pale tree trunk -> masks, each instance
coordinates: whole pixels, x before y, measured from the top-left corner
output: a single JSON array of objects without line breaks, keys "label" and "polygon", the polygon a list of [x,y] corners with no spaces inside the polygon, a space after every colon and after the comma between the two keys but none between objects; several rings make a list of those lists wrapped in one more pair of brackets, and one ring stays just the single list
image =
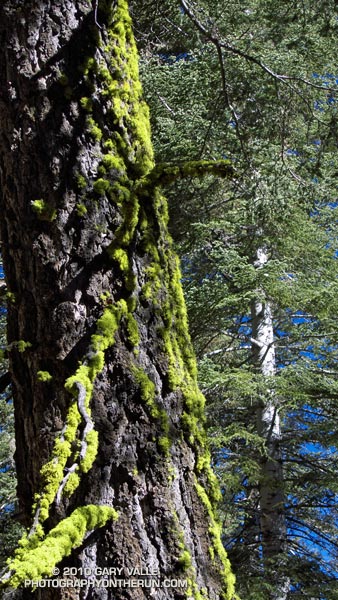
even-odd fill
[{"label": "pale tree trunk", "polygon": [[[256,372],[267,378],[267,397],[260,402],[257,411],[257,432],[264,440],[266,452],[266,456],[262,457],[260,465],[259,498],[259,516],[260,530],[265,571],[264,578],[274,588],[270,593],[271,600],[286,600],[289,589],[289,580],[283,569],[283,554],[286,549],[286,529],[284,505],[285,501],[284,495],[282,457],[280,444],[281,440],[281,429],[279,412],[273,389],[269,389],[268,379],[275,375],[276,365],[272,305],[261,290],[257,299],[252,302],[252,352],[254,368]],[[266,248],[259,248],[254,265],[256,269],[260,269],[268,262],[268,254]]]},{"label": "pale tree trunk", "polygon": [[9,291],[8,338],[16,421],[18,492],[21,509],[31,533],[29,541],[5,574],[5,582],[21,588],[25,579],[41,579],[56,567],[105,568],[140,568],[154,570],[160,578],[188,580],[188,589],[169,587],[152,590],[143,587],[22,590],[22,598],[145,599],[153,596],[160,600],[233,597],[233,577],[221,543],[213,506],[218,490],[210,470],[201,422],[203,400],[196,386],[196,371],[188,335],[178,267],[167,233],[166,202],[147,176],[154,169],[147,109],[141,98],[135,47],[126,0],[91,2],[84,0],[4,0],[0,6],[1,57],[0,62],[0,160],[3,257]]}]

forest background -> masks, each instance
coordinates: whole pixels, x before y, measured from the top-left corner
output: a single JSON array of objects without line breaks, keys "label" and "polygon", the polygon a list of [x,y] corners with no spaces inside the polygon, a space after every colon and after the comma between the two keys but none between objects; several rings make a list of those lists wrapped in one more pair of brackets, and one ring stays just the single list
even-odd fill
[{"label": "forest background", "polygon": [[[222,486],[223,541],[237,577],[239,596],[250,599],[287,598],[338,599],[337,574],[337,410],[337,183],[337,125],[335,53],[337,34],[337,15],[335,2],[264,2],[226,3],[182,3],[148,1],[131,5],[140,52],[143,87],[151,110],[153,138],[159,162],[172,162],[202,159],[229,159],[236,175],[230,182],[210,177],[176,182],[166,190],[170,206],[171,232],[181,258],[191,334],[199,361],[200,383],[208,401],[208,423],[214,466]],[[1,549],[3,561],[8,556],[20,529],[13,518],[15,503],[15,481],[13,457],[13,418],[9,391],[1,397]],[[2,344],[6,354],[3,307],[2,312]],[[6,382],[6,362],[3,363],[3,388]]]}]

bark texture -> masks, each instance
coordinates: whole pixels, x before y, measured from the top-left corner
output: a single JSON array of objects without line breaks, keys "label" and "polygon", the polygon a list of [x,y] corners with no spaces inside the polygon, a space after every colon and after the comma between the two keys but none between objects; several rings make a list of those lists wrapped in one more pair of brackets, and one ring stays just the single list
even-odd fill
[{"label": "bark texture", "polygon": [[[260,479],[258,488],[259,500],[259,526],[261,538],[266,579],[271,586],[270,596],[272,600],[286,600],[288,594],[290,583],[283,570],[282,565],[283,554],[286,549],[286,528],[284,507],[285,503],[283,477],[282,455],[280,446],[281,438],[281,431],[279,411],[273,389],[267,391],[269,396],[261,402],[257,410],[257,432],[265,440],[266,456],[261,458],[260,471]],[[272,306],[262,291],[260,297],[252,303],[252,335],[254,342],[252,346],[253,361],[256,372],[271,381],[276,372],[276,363]],[[268,251],[264,248],[259,248],[254,265],[256,269],[260,269],[268,262]]]},{"label": "bark texture", "polygon": [[[0,7],[1,56],[0,61],[0,120],[1,223],[5,271],[9,292],[8,329],[11,374],[13,383],[17,447],[18,492],[21,508],[31,532],[27,545],[12,565],[9,582],[21,588],[23,580],[51,574],[52,566],[146,568],[159,571],[161,579],[188,579],[188,589],[164,588],[153,590],[140,588],[22,589],[21,598],[142,599],[233,598],[233,582],[212,509],[218,494],[205,448],[202,422],[203,400],[196,386],[196,371],[188,334],[177,261],[172,252],[166,226],[166,203],[156,186],[143,185],[154,167],[147,109],[142,100],[137,67],[137,56],[126,2],[74,0],[37,1],[4,0]],[[111,508],[119,512],[117,521]]]}]

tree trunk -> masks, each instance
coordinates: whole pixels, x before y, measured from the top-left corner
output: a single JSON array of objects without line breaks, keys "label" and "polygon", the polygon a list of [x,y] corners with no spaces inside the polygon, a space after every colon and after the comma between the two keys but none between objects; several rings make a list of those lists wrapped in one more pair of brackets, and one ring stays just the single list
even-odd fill
[{"label": "tree trunk", "polygon": [[[160,599],[233,597],[233,579],[221,542],[213,508],[218,492],[209,464],[202,425],[203,401],[196,384],[196,369],[188,335],[178,267],[167,233],[166,204],[158,189],[158,178],[145,178],[154,169],[147,108],[141,97],[135,45],[126,0],[93,2],[93,6],[86,0],[27,1],[5,0],[0,5],[1,60],[0,139],[1,203],[3,255],[9,293],[8,334],[15,409],[19,502],[31,533],[4,577],[4,584],[21,588],[23,598],[145,599],[153,595]],[[51,575],[56,564],[60,570],[73,567],[87,574],[94,568],[123,569],[121,579],[128,580],[126,569],[141,568],[155,572],[154,580],[172,580],[172,585],[151,591],[144,586],[83,587],[23,589],[24,581]],[[188,588],[175,587],[175,578],[188,582]]]},{"label": "tree trunk", "polygon": [[[280,418],[273,389],[267,391],[269,397],[260,403],[257,412],[257,432],[265,440],[266,456],[261,457],[260,470],[259,493],[259,518],[265,574],[265,580],[271,585],[270,600],[286,600],[289,589],[289,580],[283,571],[283,554],[286,549],[286,528],[284,506],[285,501],[284,494],[282,458],[280,445],[281,433]],[[275,374],[276,367],[272,305],[262,292],[259,298],[252,302],[252,337],[254,341],[252,345],[253,364],[256,372],[271,380]],[[257,252],[257,256],[253,266],[260,270],[268,260],[267,250],[261,247]]]}]

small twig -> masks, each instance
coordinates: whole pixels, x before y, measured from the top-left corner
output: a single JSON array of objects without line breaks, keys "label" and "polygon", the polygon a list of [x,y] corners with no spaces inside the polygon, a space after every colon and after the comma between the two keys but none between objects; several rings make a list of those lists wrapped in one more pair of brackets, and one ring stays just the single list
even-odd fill
[{"label": "small twig", "polygon": [[93,0],[94,16],[94,21],[98,28],[101,29],[102,29],[102,27],[98,22],[97,18],[98,6],[98,0]]},{"label": "small twig", "polygon": [[166,101],[160,94],[156,92],[157,95],[160,100],[165,107],[166,107],[169,112],[175,116],[176,114],[174,110],[170,107]]},{"label": "small twig", "polygon": [[81,437],[81,447],[79,455],[79,460],[82,461],[86,455],[87,445],[86,438],[89,432],[94,429],[94,424],[91,418],[87,412],[85,404],[86,394],[87,393],[85,388],[79,381],[75,384],[79,391],[77,405],[78,403],[78,408],[79,412],[83,419],[86,424]]},{"label": "small twig", "polygon": [[61,501],[63,491],[69,478],[71,474],[75,472],[79,465],[75,462],[68,470],[67,468],[67,472],[62,481],[58,489],[55,500],[56,506],[60,506],[59,505]]},{"label": "small twig", "polygon": [[37,527],[39,523],[40,511],[41,510],[40,503],[40,499],[37,504],[37,507],[35,513],[33,522],[30,530],[28,534],[28,537],[30,537],[34,534]]},{"label": "small twig", "polygon": [[57,506],[60,504],[62,496],[63,491],[71,474],[75,472],[79,467],[81,462],[85,457],[88,445],[86,439],[89,432],[94,429],[94,424],[86,409],[85,402],[87,393],[85,388],[81,382],[75,382],[75,386],[77,387],[78,391],[77,404],[79,412],[83,420],[86,424],[83,431],[81,435],[81,443],[80,450],[78,458],[78,462],[74,462],[71,467],[68,468],[66,474],[62,480],[59,487],[57,492],[55,501]]}]

